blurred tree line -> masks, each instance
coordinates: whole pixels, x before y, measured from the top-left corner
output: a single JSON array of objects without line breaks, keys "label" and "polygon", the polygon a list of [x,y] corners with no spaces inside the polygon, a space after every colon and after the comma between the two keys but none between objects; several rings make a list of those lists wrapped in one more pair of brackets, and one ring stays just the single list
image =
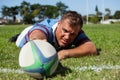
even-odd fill
[{"label": "blurred tree line", "polygon": [[[21,16],[23,21],[22,22],[26,24],[30,24],[36,22],[36,20],[37,18],[37,21],[41,21],[46,18],[57,18],[63,14],[63,13],[67,11],[68,6],[61,2],[57,2],[56,5],[57,6],[49,5],[45,5],[35,4],[31,4],[28,2],[24,1],[19,5],[21,6],[15,6],[11,7],[3,6],[2,8],[2,12],[3,18],[4,16],[7,20],[8,17],[12,17],[14,23],[16,20],[16,16],[19,15]],[[120,12],[119,10],[114,13],[114,15],[111,15],[111,12],[109,8],[106,8],[105,11],[106,12],[103,17],[103,13],[99,11],[98,7],[96,4],[95,10],[96,14],[89,14],[88,17],[88,22],[93,23],[99,23],[102,19],[104,16],[104,20],[111,19],[120,19]],[[84,14],[83,19],[86,24],[87,19],[87,17],[86,19],[87,15],[85,15]]]},{"label": "blurred tree line", "polygon": [[56,6],[48,5],[33,4],[31,4],[25,1],[23,1],[20,6],[9,7],[5,6],[2,7],[2,14],[4,18],[5,16],[7,20],[8,17],[12,17],[14,23],[16,20],[16,15],[21,14],[19,15],[23,18],[23,22],[28,24],[33,23],[34,23],[35,19],[39,19],[39,21],[40,21],[46,18],[56,18],[63,13],[67,11],[65,10],[69,7],[64,4],[65,3],[60,2],[56,3]]},{"label": "blurred tree line", "polygon": [[[105,8],[105,13],[104,14],[100,11],[99,10],[98,6],[96,4],[95,10],[96,14],[88,14],[88,21],[90,23],[95,23],[93,24],[100,23],[101,20],[116,19],[120,19],[120,10],[117,10],[112,16],[111,14],[111,10],[109,8]],[[85,22],[87,21],[86,16],[87,18],[87,15],[83,16],[84,23]]]}]

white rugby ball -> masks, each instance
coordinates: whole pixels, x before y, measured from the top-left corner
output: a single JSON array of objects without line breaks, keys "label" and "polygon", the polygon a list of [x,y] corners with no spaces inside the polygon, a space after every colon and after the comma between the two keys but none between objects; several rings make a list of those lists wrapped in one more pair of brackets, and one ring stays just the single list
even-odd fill
[{"label": "white rugby ball", "polygon": [[20,66],[26,73],[35,78],[42,78],[44,76],[48,76],[52,75],[55,71],[58,65],[58,58],[56,50],[51,44],[45,41],[41,40],[33,40],[28,42],[21,48],[19,56],[19,64]]}]

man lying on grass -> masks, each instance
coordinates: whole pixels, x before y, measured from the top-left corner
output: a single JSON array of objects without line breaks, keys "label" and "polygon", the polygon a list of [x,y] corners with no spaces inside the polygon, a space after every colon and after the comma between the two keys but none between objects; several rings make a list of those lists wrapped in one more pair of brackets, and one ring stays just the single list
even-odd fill
[{"label": "man lying on grass", "polygon": [[74,11],[69,11],[65,13],[60,20],[54,19],[46,19],[43,21],[39,23],[37,23],[24,29],[17,39],[16,44],[20,48],[29,41],[32,40],[39,39],[47,41],[53,45],[56,49],[58,52],[58,58],[61,60],[68,58],[75,57],[79,57],[89,55],[93,55],[97,54],[97,50],[95,45],[94,44],[86,35],[82,29],[83,23],[83,21],[81,15]]}]

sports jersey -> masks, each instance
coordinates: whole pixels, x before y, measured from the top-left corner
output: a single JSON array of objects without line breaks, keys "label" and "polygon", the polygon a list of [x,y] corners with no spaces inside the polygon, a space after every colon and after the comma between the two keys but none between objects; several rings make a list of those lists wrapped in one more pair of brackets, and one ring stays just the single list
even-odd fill
[{"label": "sports jersey", "polygon": [[[57,42],[55,38],[55,34],[54,33],[57,26],[58,19],[45,19],[45,20],[39,23],[35,23],[35,24],[24,29],[18,37],[16,43],[17,46],[21,48],[23,45],[29,41],[29,34],[34,30],[39,30],[43,32],[46,36],[49,43],[53,45],[56,49],[60,49],[59,45],[57,43],[57,46],[55,45]],[[85,34],[83,30],[82,29],[79,33],[79,34],[73,42],[74,43],[72,43],[68,46],[65,48],[69,48],[77,46],[81,43],[87,40],[89,40],[89,39]]]}]

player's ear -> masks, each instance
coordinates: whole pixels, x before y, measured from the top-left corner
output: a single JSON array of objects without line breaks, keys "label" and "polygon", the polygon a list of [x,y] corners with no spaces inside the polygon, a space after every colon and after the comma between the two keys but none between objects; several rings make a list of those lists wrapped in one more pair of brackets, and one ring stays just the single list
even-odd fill
[{"label": "player's ear", "polygon": [[58,23],[59,25],[61,22],[61,20],[59,20]]},{"label": "player's ear", "polygon": [[59,26],[61,24],[61,20],[59,20],[57,25]]}]

